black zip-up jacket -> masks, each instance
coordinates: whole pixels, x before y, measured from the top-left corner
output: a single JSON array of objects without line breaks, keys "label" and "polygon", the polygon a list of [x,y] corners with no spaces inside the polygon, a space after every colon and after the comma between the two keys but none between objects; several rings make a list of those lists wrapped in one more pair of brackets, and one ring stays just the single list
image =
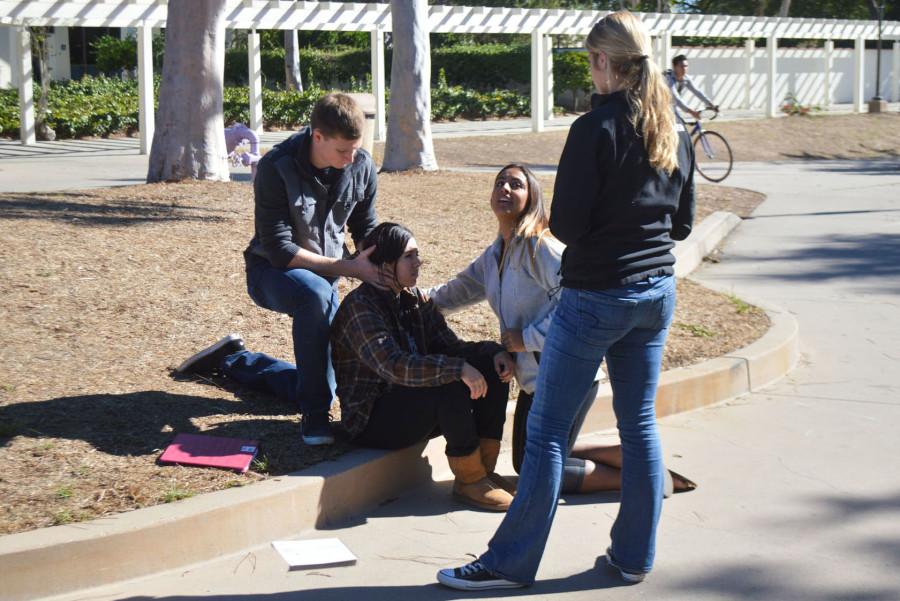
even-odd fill
[{"label": "black zip-up jacket", "polygon": [[560,161],[555,184],[550,221],[551,232],[567,246],[562,259],[561,284],[566,287],[597,290],[624,286],[657,275],[674,274],[673,240],[685,239],[691,231],[694,215],[694,156],[689,135],[679,123],[678,167],[669,175],[650,166],[642,138],[629,121],[630,110],[624,91],[592,98],[592,110],[576,120],[571,127]]},{"label": "black zip-up jacket", "polygon": [[375,205],[377,186],[375,165],[369,153],[362,149],[357,152],[353,162],[342,170],[330,187],[323,185],[315,176],[309,157],[312,131],[307,127],[277,145],[259,161],[254,182],[255,210],[255,235],[245,253],[247,262],[265,260],[275,267],[285,268],[301,247],[316,254],[338,259],[344,255],[344,229],[349,229],[357,246],[376,225]]}]

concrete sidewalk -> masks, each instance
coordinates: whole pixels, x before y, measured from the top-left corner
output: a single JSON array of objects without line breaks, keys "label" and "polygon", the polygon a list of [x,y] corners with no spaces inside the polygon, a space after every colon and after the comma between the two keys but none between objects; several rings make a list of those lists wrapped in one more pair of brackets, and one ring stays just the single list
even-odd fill
[{"label": "concrete sidewalk", "polygon": [[[66,140],[51,142],[40,142],[33,146],[24,146],[17,140],[0,139],[0,192],[38,192],[138,184],[145,182],[149,157],[139,154],[139,138],[116,138],[114,139]],[[531,119],[505,119],[504,120],[437,122],[431,124],[435,139],[452,137],[518,134],[531,132]],[[733,109],[723,112],[720,121],[764,118],[762,110]],[[270,147],[291,135],[292,131],[264,132],[261,137],[262,147]],[[546,131],[567,130],[576,117],[568,114],[547,122]],[[231,170],[235,181],[249,181],[249,168],[239,167]],[[835,105],[829,108],[829,113],[839,114],[851,112],[851,105]],[[893,111],[900,109],[899,103],[890,105]]]},{"label": "concrete sidewalk", "polygon": [[444,589],[433,583],[437,568],[463,563],[482,551],[502,516],[458,509],[450,500],[448,480],[421,488],[334,530],[295,532],[295,538],[339,536],[360,559],[355,566],[291,572],[268,545],[199,565],[55,599],[227,599],[231,601],[306,599],[437,600],[475,598],[734,600],[896,601],[900,596],[900,451],[900,391],[896,379],[900,325],[900,173],[896,161],[743,164],[729,184],[764,190],[770,197],[725,245],[720,262],[703,267],[695,276],[705,284],[780,305],[795,315],[803,331],[803,361],[788,377],[766,389],[717,406],[661,420],[667,463],[700,483],[698,491],[673,497],[664,504],[655,570],[645,583],[629,587],[603,567],[602,556],[617,507],[616,495],[569,496],[559,511],[536,585],[520,591],[466,594]]}]

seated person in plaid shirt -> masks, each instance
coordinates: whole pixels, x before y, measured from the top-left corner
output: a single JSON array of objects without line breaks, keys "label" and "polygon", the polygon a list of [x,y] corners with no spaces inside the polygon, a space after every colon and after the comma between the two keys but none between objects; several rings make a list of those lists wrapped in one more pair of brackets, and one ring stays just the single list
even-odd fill
[{"label": "seated person in plaid shirt", "polygon": [[445,438],[449,465],[455,476],[453,495],[467,503],[489,510],[506,511],[513,496],[498,484],[494,470],[500,446],[508,397],[508,384],[514,374],[512,357],[495,342],[463,342],[453,333],[435,306],[415,287],[421,263],[416,242],[408,229],[393,223],[381,223],[366,237],[361,248],[376,247],[368,258],[380,268],[381,286],[363,283],[347,295],[334,317],[331,333],[332,356],[343,425],[358,445],[383,449],[400,449],[442,434]]}]

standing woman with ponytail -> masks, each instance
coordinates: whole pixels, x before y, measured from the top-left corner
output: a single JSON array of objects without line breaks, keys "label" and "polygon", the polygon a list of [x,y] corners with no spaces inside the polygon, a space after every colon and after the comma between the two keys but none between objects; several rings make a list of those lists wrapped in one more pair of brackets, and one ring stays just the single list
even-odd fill
[{"label": "standing woman with ponytail", "polygon": [[628,582],[640,582],[653,566],[657,524],[662,506],[664,469],[655,413],[655,398],[663,351],[675,304],[673,240],[685,239],[691,230],[694,211],[693,154],[687,134],[676,123],[664,75],[650,57],[650,40],[645,27],[633,14],[623,11],[607,15],[593,27],[586,41],[592,78],[599,94],[592,99],[593,109],[573,123],[558,167],[550,220],[551,232],[567,246],[562,262],[562,293],[544,345],[534,401],[529,417],[524,461],[515,500],[481,558],[460,568],[440,570],[438,581],[461,590],[521,587],[533,584],[556,510],[569,431],[602,359],[606,357],[622,449],[622,493],[619,513],[612,527],[606,560]]}]

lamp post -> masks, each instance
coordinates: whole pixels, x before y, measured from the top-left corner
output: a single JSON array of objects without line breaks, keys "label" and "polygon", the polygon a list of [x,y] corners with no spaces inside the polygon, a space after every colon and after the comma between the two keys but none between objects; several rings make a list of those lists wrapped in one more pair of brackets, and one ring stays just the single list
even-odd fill
[{"label": "lamp post", "polygon": [[878,36],[876,62],[876,71],[875,96],[869,101],[869,112],[886,112],[888,108],[887,103],[880,95],[880,74],[881,64],[882,42],[882,27],[884,7],[883,1],[877,8],[878,12]]}]

